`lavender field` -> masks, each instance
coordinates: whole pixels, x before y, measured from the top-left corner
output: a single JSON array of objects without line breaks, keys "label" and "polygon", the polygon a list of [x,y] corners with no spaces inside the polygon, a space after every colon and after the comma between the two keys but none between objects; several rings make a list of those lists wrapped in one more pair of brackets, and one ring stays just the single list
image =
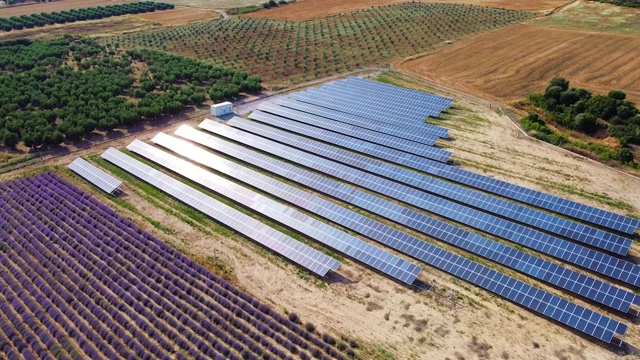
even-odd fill
[{"label": "lavender field", "polygon": [[356,356],[353,350],[326,334],[320,336],[314,329],[299,325],[236,288],[179,252],[141,229],[109,208],[53,174],[45,173],[33,177],[16,180],[0,185],[0,358],[17,359],[66,359],[79,358],[102,359],[344,359]]}]

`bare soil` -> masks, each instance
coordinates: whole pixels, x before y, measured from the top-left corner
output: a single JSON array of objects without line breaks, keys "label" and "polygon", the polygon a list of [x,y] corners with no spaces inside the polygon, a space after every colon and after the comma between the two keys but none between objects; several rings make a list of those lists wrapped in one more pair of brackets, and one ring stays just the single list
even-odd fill
[{"label": "bare soil", "polygon": [[54,12],[80,8],[85,8],[136,2],[135,0],[59,0],[50,2],[21,4],[10,6],[0,6],[0,17],[6,17],[26,15],[44,12]]},{"label": "bare soil", "polygon": [[164,26],[170,25],[172,26],[189,24],[189,23],[207,20],[216,20],[220,18],[220,14],[211,10],[196,8],[179,8],[175,9],[134,15],[133,18],[162,24]]},{"label": "bare soil", "polygon": [[[248,17],[292,21],[303,21],[322,18],[342,13],[346,13],[363,9],[375,6],[384,6],[407,2],[406,0],[302,0],[293,4],[259,11],[254,13],[243,15]],[[422,0],[421,2],[470,4],[474,5],[504,8],[516,10],[537,11],[549,11],[567,2],[566,0],[457,0]]]},{"label": "bare soil", "polygon": [[626,92],[631,101],[640,101],[640,58],[636,52],[640,47],[640,36],[581,31],[526,24],[517,24],[462,41],[442,50],[406,61],[398,65],[400,69],[414,73],[431,80],[472,93],[504,102],[516,101],[533,92],[542,92],[553,76],[562,76],[570,80],[572,85],[586,88],[599,93],[607,93],[613,89],[620,89]]}]

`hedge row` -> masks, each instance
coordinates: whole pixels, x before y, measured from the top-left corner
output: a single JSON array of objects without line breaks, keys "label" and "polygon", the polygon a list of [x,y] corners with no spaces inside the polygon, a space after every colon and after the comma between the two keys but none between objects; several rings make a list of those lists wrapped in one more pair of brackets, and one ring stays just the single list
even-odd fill
[{"label": "hedge row", "polygon": [[70,23],[78,21],[99,19],[128,14],[133,14],[151,12],[158,10],[163,10],[172,9],[176,6],[170,4],[148,1],[136,3],[102,6],[65,11],[27,15],[15,16],[7,18],[0,18],[0,30],[9,31],[42,26],[46,25]]}]

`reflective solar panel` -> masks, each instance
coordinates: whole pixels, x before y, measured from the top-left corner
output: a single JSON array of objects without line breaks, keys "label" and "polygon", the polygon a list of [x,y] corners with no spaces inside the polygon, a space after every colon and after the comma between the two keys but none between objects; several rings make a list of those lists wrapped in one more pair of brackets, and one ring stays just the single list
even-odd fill
[{"label": "reflective solar panel", "polygon": [[[325,118],[311,114],[277,105],[267,103],[263,103],[257,108],[261,111],[321,128],[375,143],[410,153],[422,156],[426,152],[430,151],[431,147],[418,143],[386,134],[352,125],[335,121],[329,121]],[[429,140],[429,145],[434,145],[437,139],[434,135],[428,139],[425,137],[424,141]]]},{"label": "reflective solar panel", "polygon": [[140,141],[134,141],[126,148],[199,184],[256,212],[268,217],[317,241],[329,247],[345,254],[393,278],[410,285],[414,282],[421,270],[419,266],[391,254],[290,207],[282,204],[242,186],[216,175],[190,163]]},{"label": "reflective solar panel", "polygon": [[[333,159],[361,169],[381,175],[402,183],[419,188],[436,195],[449,199],[540,229],[622,255],[626,255],[632,243],[630,239],[585,225],[560,218],[556,216],[471,189],[444,181],[377,160],[334,147],[261,124],[254,123],[241,118],[233,118],[228,123],[229,125],[297,147],[301,149]],[[424,158],[402,152],[383,148],[367,142],[304,125],[287,124],[286,128],[291,131],[383,159],[418,169],[430,169]],[[278,122],[271,118],[269,122]]]},{"label": "reflective solar panel", "polygon": [[83,159],[78,157],[68,165],[68,168],[87,180],[99,188],[107,193],[112,194],[120,188],[123,183],[106,172]]},{"label": "reflective solar panel", "polygon": [[428,93],[422,91],[409,89],[402,87],[375,81],[355,77],[351,77],[340,82],[347,85],[374,90],[381,90],[385,92],[385,94],[395,94],[401,97],[415,98],[418,101],[433,103],[441,105],[445,109],[450,107],[454,99],[434,94]]},{"label": "reflective solar panel", "polygon": [[[375,108],[368,104],[364,104],[356,100],[348,100],[340,99],[340,97],[324,95],[322,96],[298,92],[291,95],[290,97],[300,101],[318,105],[332,109],[341,111],[348,114],[357,115],[387,123],[399,125],[409,123],[413,127],[415,122],[410,119],[404,118],[398,115],[390,114],[387,110],[380,108]],[[426,123],[420,127],[424,132],[444,138],[448,137],[448,129]]]},{"label": "reflective solar panel", "polygon": [[[324,135],[323,138],[331,139],[332,143],[360,141],[364,146],[368,146],[373,149],[382,152],[401,153],[405,150],[401,150],[357,139],[347,135],[332,132],[299,122],[291,120],[275,115],[260,111],[253,111],[250,116],[251,119],[279,128],[314,137],[316,130],[322,130]],[[437,161],[445,162],[449,160],[451,152],[439,148],[418,145],[413,152],[420,152],[420,156]],[[382,136],[377,137],[382,139]],[[398,147],[402,147],[400,144]]]},{"label": "reflective solar panel", "polygon": [[413,188],[336,162],[341,155],[335,155],[334,161],[316,156],[209,120],[205,120],[198,126],[209,131],[316,170],[431,212],[480,229],[488,233],[494,233],[511,241],[538,251],[636,286],[640,285],[640,271],[638,266],[597,251],[553,237],[544,233],[512,223],[503,223],[499,220],[491,219],[491,215],[456,204],[451,204],[445,200],[433,201],[433,196]]},{"label": "reflective solar panel", "polygon": [[433,136],[424,132],[416,126],[412,127],[399,126],[361,117],[356,115],[352,115],[330,109],[307,103],[302,102],[287,98],[277,98],[274,103],[279,106],[288,108],[311,114],[335,121],[375,131],[378,133],[386,134],[423,144],[432,145],[431,140]]},{"label": "reflective solar panel", "polygon": [[340,266],[340,262],[238,211],[184,184],[113,148],[110,148],[100,156],[142,180],[156,187],[183,202],[206,214],[214,219],[299,265],[320,276],[325,276],[329,270],[335,271]]},{"label": "reflective solar panel", "polygon": [[[405,225],[444,241],[490,259],[524,273],[618,310],[626,312],[637,297],[633,293],[616,287],[555,264],[428,217],[382,199],[293,166],[242,147],[209,136],[209,142],[203,138],[208,135],[203,134],[197,139],[208,144],[214,142],[213,148],[264,169],[275,173],[314,189]],[[424,251],[426,244],[421,240],[319,197],[225,159],[182,140],[161,133],[152,138],[153,142],[198,163],[232,177],[270,194],[391,247],[412,256],[417,252]],[[591,280],[590,286],[584,285]]]}]

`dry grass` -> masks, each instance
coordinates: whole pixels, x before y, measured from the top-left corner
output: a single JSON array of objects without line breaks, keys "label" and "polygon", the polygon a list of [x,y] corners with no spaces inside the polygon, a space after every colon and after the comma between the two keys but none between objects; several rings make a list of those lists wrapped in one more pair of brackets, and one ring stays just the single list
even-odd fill
[{"label": "dry grass", "polygon": [[10,6],[0,6],[0,17],[6,17],[26,15],[44,12],[54,12],[80,8],[85,8],[136,2],[135,0],[60,0],[44,3],[32,3]]},{"label": "dry grass", "polygon": [[414,72],[428,79],[487,97],[506,102],[517,100],[530,93],[543,91],[550,79],[557,75],[570,79],[573,85],[587,88],[595,92],[606,93],[612,89],[620,89],[626,92],[630,100],[638,102],[640,98],[640,60],[636,50],[640,48],[640,37],[627,35],[600,33],[593,33],[530,25],[518,24],[460,42],[441,51],[405,62],[399,65],[401,69]]},{"label": "dry grass", "polygon": [[177,8],[177,9],[139,14],[135,15],[134,18],[159,23],[163,25],[183,25],[195,22],[207,20],[216,20],[221,18],[220,14],[214,11],[210,10],[195,8]]}]

